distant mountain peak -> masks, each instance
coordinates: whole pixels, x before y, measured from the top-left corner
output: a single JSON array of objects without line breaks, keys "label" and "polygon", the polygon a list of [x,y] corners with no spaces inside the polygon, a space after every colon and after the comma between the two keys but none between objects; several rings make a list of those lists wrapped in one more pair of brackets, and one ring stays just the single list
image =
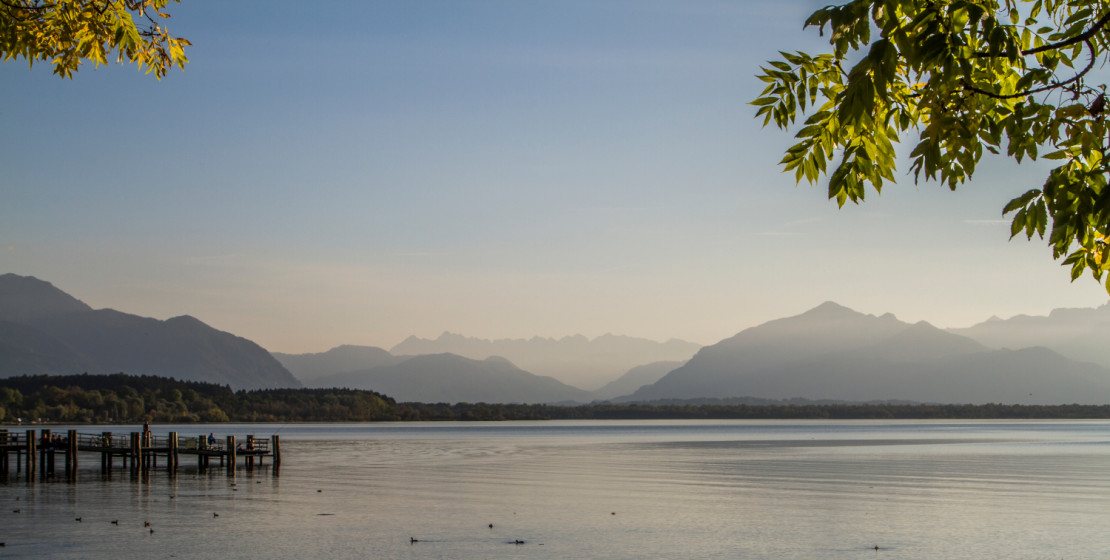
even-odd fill
[{"label": "distant mountain peak", "polygon": [[471,338],[460,334],[452,333],[448,331],[443,331],[435,341],[442,343],[446,342],[461,341],[471,340]]},{"label": "distant mountain peak", "polygon": [[501,356],[492,355],[488,357],[483,361],[490,363],[494,363],[506,365],[516,367],[510,360]]},{"label": "distant mountain peak", "polygon": [[0,318],[20,322],[32,321],[38,318],[91,311],[91,307],[57,288],[53,284],[31,276],[22,276],[11,273],[0,275]]},{"label": "distant mountain peak", "polygon": [[811,314],[816,315],[849,313],[858,314],[856,311],[830,300],[831,301],[826,301],[804,313],[802,315]]},{"label": "distant mountain peak", "polygon": [[200,320],[190,315],[180,315],[166,320],[165,323],[171,323],[183,325],[193,325],[197,326],[201,325],[208,326]]},{"label": "distant mountain peak", "polygon": [[887,313],[877,318],[873,315],[860,312],[832,301],[827,301],[797,316],[797,318],[828,320],[835,320],[863,318],[879,319],[885,321],[897,321],[897,318],[891,313]]},{"label": "distant mountain peak", "polygon": [[[82,371],[98,373],[125,371],[129,373],[165,376],[230,385],[247,389],[299,386],[297,380],[264,349],[249,340],[212,328],[195,317],[184,315],[163,321],[108,309],[95,310],[49,283],[33,277],[4,274],[0,276],[0,322],[6,323],[8,340],[0,340],[0,374],[17,375],[28,370],[56,374],[72,374]],[[35,348],[50,350],[53,354],[35,354]],[[22,340],[21,346],[12,345],[11,340]]]}]

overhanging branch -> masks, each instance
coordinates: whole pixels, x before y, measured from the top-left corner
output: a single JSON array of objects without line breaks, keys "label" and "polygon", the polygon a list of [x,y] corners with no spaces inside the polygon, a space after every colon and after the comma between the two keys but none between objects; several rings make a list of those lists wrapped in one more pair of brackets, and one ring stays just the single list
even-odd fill
[{"label": "overhanging branch", "polygon": [[[1066,47],[1082,42],[1086,42],[1090,45],[1089,40],[1110,23],[1110,11],[1099,19],[1086,31],[1073,37],[1054,43],[1044,45],[1025,51],[1021,51],[1021,55],[1030,55]],[[992,58],[1001,55],[981,52],[980,52],[973,55],[977,58]]]},{"label": "overhanging branch", "polygon": [[1041,87],[1031,89],[1023,92],[1011,94],[999,94],[988,91],[963,82],[964,89],[996,99],[1002,100],[1023,97],[1055,89],[1062,88],[1079,80],[1091,70],[1092,70],[1096,62],[1095,49],[1089,38],[1083,40],[1090,52],[1090,60],[1087,66],[1081,71],[1074,76],[1064,81],[1051,83]]}]

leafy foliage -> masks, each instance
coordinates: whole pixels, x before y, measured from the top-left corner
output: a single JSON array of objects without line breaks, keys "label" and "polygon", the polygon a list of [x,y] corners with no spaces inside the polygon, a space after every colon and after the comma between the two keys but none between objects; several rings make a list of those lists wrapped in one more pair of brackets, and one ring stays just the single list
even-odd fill
[{"label": "leafy foliage", "polygon": [[909,156],[914,179],[938,180],[952,189],[971,178],[985,151],[1021,161],[1040,157],[1060,162],[1040,187],[1028,191],[1003,207],[1003,215],[1012,214],[1011,236],[1047,236],[1055,258],[1070,266],[1073,281],[1087,271],[1099,282],[1110,269],[1110,188],[1106,188],[1110,162],[1105,84],[1090,82],[1090,70],[1107,62],[1110,51],[1110,3],[1091,0],[879,0],[857,0],[816,10],[804,24],[829,33],[830,52],[817,55],[781,52],[782,59],[769,62],[758,77],[769,85],[753,103],[764,123],[787,129],[808,112],[781,164],[800,181],[816,183],[822,175],[829,175],[828,196],[839,204],[863,201],[868,185],[880,193],[885,181],[893,182],[896,163],[894,143],[913,131],[918,139]]},{"label": "leafy foliage", "polygon": [[183,49],[190,44],[188,40],[170,34],[165,24],[170,15],[165,9],[170,0],[0,0],[0,55],[5,61],[23,57],[32,65],[37,61],[50,61],[55,75],[70,78],[84,60],[96,65],[105,64],[114,51],[117,62],[131,62],[160,79],[174,66],[182,68],[188,62]]}]

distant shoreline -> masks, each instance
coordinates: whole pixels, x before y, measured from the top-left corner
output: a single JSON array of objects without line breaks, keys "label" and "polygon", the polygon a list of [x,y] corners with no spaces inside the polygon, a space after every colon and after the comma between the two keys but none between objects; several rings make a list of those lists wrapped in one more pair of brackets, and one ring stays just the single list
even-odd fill
[{"label": "distant shoreline", "polygon": [[1110,419],[1110,404],[1023,405],[997,404],[845,403],[800,401],[781,403],[714,403],[677,401],[617,404],[605,402],[576,405],[482,403],[429,403],[401,402],[372,391],[345,389],[272,389],[234,392],[227,386],[158,377],[118,374],[110,375],[30,376],[0,379],[0,426],[140,424],[146,422],[167,424],[218,423],[334,423],[430,421],[611,420],[667,420],[690,419],[715,420],[989,420]]}]

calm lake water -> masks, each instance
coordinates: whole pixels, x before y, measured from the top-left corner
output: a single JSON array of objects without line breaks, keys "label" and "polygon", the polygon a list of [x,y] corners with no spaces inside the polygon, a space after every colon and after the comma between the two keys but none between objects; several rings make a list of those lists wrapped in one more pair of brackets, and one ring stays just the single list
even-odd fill
[{"label": "calm lake water", "polygon": [[[140,480],[121,469],[105,480],[94,455],[85,455],[77,483],[49,480],[28,484],[22,477],[0,482],[0,558],[599,558],[1068,559],[1107,558],[1110,548],[1110,422],[980,422],[638,421],[634,422],[564,422],[154,426],[155,433],[281,435],[283,462],[279,475],[266,469],[198,472],[188,459],[175,478],[161,469]],[[131,427],[106,428],[129,433]]]}]

